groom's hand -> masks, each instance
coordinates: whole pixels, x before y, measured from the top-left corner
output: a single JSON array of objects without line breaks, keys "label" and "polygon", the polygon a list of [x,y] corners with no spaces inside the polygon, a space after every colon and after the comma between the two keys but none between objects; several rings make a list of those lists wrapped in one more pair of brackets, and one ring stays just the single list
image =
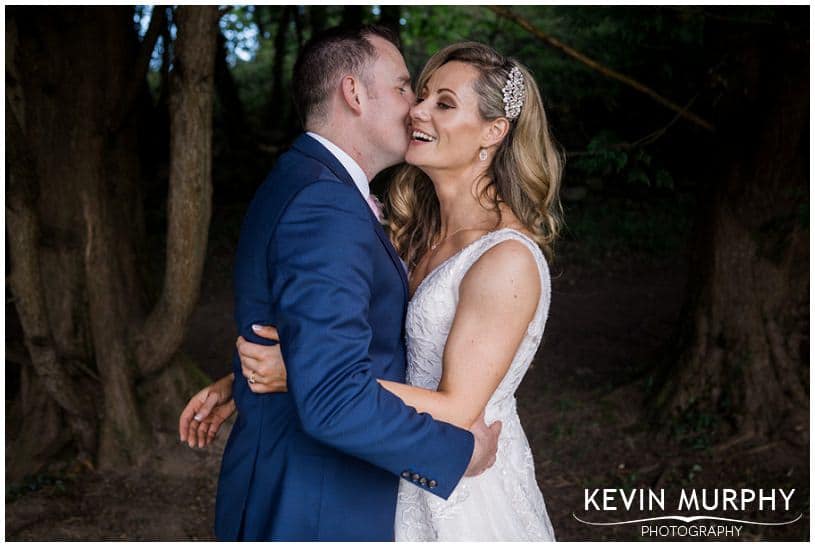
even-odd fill
[{"label": "groom's hand", "polygon": [[[279,344],[268,346],[255,344],[246,340],[241,336],[237,340],[236,344],[242,368],[242,373],[248,383],[250,390],[255,393],[287,392],[287,374]],[[268,326],[253,325],[252,329],[257,335],[271,340],[279,341],[276,327]]]},{"label": "groom's hand", "polygon": [[481,474],[493,465],[496,460],[498,441],[502,426],[502,422],[498,421],[492,423],[488,428],[484,420],[484,411],[479,417],[470,429],[475,441],[473,452],[470,462],[465,472],[465,476],[475,476]]}]

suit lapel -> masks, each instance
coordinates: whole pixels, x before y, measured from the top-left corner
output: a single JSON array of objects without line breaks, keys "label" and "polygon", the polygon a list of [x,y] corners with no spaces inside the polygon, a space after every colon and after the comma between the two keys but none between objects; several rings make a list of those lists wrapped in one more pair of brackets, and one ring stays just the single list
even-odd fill
[{"label": "suit lapel", "polygon": [[405,298],[407,301],[408,291],[408,282],[406,270],[403,261],[401,260],[379,221],[373,213],[371,212],[372,221],[375,226],[375,231],[381,242],[387,251],[399,274],[401,279]]},{"label": "suit lapel", "polygon": [[[336,157],[317,141],[308,135],[303,133],[291,146],[300,152],[315,159],[326,166],[340,180],[354,187],[363,203],[364,198],[355,185],[352,178]],[[408,281],[404,266],[379,221],[366,202],[366,207],[369,211],[374,230],[398,272],[401,280],[404,296],[407,301],[408,293]]]},{"label": "suit lapel", "polygon": [[340,180],[356,188],[352,178],[345,168],[344,168],[339,160],[321,144],[307,134],[302,134],[294,143],[292,147],[302,153],[318,161],[327,167]]}]

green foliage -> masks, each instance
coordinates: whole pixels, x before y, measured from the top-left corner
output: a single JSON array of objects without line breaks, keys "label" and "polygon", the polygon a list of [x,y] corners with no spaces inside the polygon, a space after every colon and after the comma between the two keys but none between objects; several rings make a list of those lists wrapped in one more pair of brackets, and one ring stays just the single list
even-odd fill
[{"label": "green foliage", "polygon": [[[441,47],[460,40],[478,40],[528,65],[541,89],[554,135],[568,152],[564,185],[584,185],[591,189],[585,202],[567,204],[564,246],[571,247],[578,260],[596,261],[615,254],[639,253],[649,256],[664,256],[677,250],[688,235],[692,211],[690,198],[675,190],[677,179],[694,184],[698,172],[682,171],[690,167],[670,140],[672,134],[688,130],[689,125],[679,120],[657,139],[648,138],[670,121],[674,114],[644,96],[604,76],[556,50],[511,21],[502,18],[484,6],[422,6],[398,6],[399,30],[408,67],[417,76],[427,58]],[[710,61],[702,54],[705,11],[688,7],[530,6],[515,6],[511,9],[544,32],[612,69],[625,73],[683,105],[703,88]],[[232,6],[219,23],[226,40],[227,57],[251,134],[258,139],[259,150],[273,157],[297,129],[290,93],[292,67],[303,42],[310,38],[316,26],[338,25],[349,12],[345,6]],[[282,55],[282,95],[272,105],[275,63]],[[376,5],[362,8],[362,21],[375,23],[384,11]],[[221,157],[216,165],[245,169],[246,162]],[[281,31],[285,32],[284,52],[275,51],[276,39]],[[229,180],[256,179],[229,169]],[[797,218],[808,219],[808,206],[802,205]],[[147,10],[136,11],[143,29]],[[159,87],[158,73],[150,76],[151,86]],[[290,10],[286,27],[280,28],[285,10]]]},{"label": "green foliage", "polygon": [[687,479],[690,484],[693,480],[698,474],[702,472],[703,469],[701,465],[697,464],[693,464],[688,471],[687,475]]},{"label": "green foliage", "polygon": [[612,131],[604,130],[599,133],[589,142],[586,152],[579,155],[569,165],[584,177],[601,177],[607,180],[611,178],[628,184],[672,190],[674,186],[673,178],[669,171],[664,167],[644,148],[621,145],[619,136]]},{"label": "green foliage", "polygon": [[405,24],[400,27],[400,34],[407,63],[413,74],[417,76],[425,62],[431,55],[443,47],[457,41],[474,40],[490,43],[490,37],[495,34],[499,23],[496,16],[485,9],[462,6],[404,6],[401,13]]},{"label": "green foliage", "polygon": [[692,200],[689,196],[668,194],[638,200],[620,196],[591,197],[583,202],[565,205],[566,224],[563,244],[572,260],[589,264],[602,263],[609,257],[618,256],[632,257],[637,255],[655,258],[669,256],[677,251],[689,236],[692,219]]},{"label": "green foliage", "polygon": [[251,59],[257,42],[260,37],[259,29],[256,23],[256,6],[234,6],[220,18],[219,24],[221,32],[226,39],[227,55],[227,61],[234,66],[238,59],[246,61]]},{"label": "green foliage", "polygon": [[[642,197],[643,192],[658,196],[675,189],[677,179],[695,185],[699,167],[684,161],[671,136],[694,130],[690,124],[681,120],[660,132],[675,114],[647,97],[563,54],[511,21],[482,6],[432,6],[398,5],[399,30],[408,67],[416,76],[429,56],[445,45],[462,40],[482,41],[529,66],[541,90],[554,135],[567,151],[566,184],[581,184],[591,179],[600,180],[605,189],[617,188],[617,194]],[[632,77],[682,106],[704,91],[709,82],[712,61],[704,51],[704,30],[713,10],[709,7],[677,6],[514,6],[510,9],[548,35],[613,70]],[[227,56],[251,131],[260,141],[260,150],[278,151],[297,127],[290,94],[292,66],[303,42],[310,38],[316,26],[333,26],[351,13],[347,6],[257,6],[234,6],[223,16],[220,27],[226,39]],[[685,235],[686,219],[667,213],[660,203],[653,210],[626,206],[612,219],[598,211],[572,211],[566,216],[572,236],[586,242],[588,248],[598,247],[615,252],[630,243],[636,249],[658,254],[676,248],[678,238],[671,234]],[[772,8],[717,8],[715,17],[761,21],[779,17]],[[272,105],[272,79],[282,52],[282,96]],[[362,7],[362,21],[377,22],[384,14],[380,6]],[[275,40],[282,29],[286,36],[283,52],[275,51]],[[801,204],[795,218],[808,223],[808,205]],[[283,10],[293,10],[285,28],[280,28]],[[141,28],[148,10],[136,9],[135,18],[142,17]],[[154,74],[150,84],[159,85]]]},{"label": "green foliage", "polygon": [[620,173],[628,163],[629,159],[627,152],[614,146],[620,139],[612,132],[604,129],[588,143],[586,154],[578,157],[570,164],[576,168],[583,171],[588,175],[606,176]]},{"label": "green foliage", "polygon": [[[269,120],[269,114],[272,110],[272,78],[276,56],[275,43],[280,29],[282,11],[293,6],[234,6],[222,20],[221,27],[226,39],[229,63],[245,110],[256,134],[268,133],[267,129],[272,123],[282,130],[277,134],[286,134],[279,125],[284,122],[294,123],[293,106],[289,92],[293,67],[301,46],[294,14],[289,17],[285,29],[283,79],[283,119]],[[313,35],[312,22],[315,10],[320,9],[324,11],[326,28],[340,24],[343,16],[343,6],[297,6],[296,10],[301,26],[303,44]],[[363,22],[375,22],[371,7],[364,7],[363,12]],[[248,55],[237,55],[244,50]]]},{"label": "green foliage", "polygon": [[[630,133],[642,126],[642,135],[653,130],[654,113],[665,114],[663,108],[546,45],[524,29],[482,6],[400,6],[400,33],[407,62],[415,76],[428,57],[444,45],[463,40],[474,40],[486,43],[526,64],[535,76],[555,124],[556,136],[571,150],[581,150],[605,130],[634,139],[642,136]],[[699,89],[706,64],[701,55],[703,16],[689,8],[585,6],[516,6],[511,9],[544,32],[615,70],[630,74],[682,103]],[[221,28],[227,40],[228,57],[250,120],[267,111],[274,57],[274,40],[277,35],[282,6],[235,6],[222,18]],[[327,27],[343,20],[345,6],[299,6],[298,11],[304,41],[310,37],[317,10]],[[294,19],[289,18],[284,73],[288,85],[291,67],[299,49]],[[363,7],[363,21],[376,23],[381,7]]]},{"label": "green foliage", "polygon": [[[425,60],[440,47],[459,40],[476,40],[490,44],[504,54],[514,57],[529,67],[541,89],[555,135],[569,151],[578,151],[567,164],[567,177],[602,177],[605,182],[655,189],[673,189],[675,175],[669,161],[673,149],[626,145],[652,133],[672,115],[652,101],[553,49],[517,25],[485,9],[468,6],[403,6],[405,24],[401,28],[405,52],[410,68],[417,74]],[[544,32],[615,70],[628,74],[681,103],[697,93],[703,82],[702,35],[704,20],[701,14],[683,8],[575,6],[516,6],[511,9]]]}]

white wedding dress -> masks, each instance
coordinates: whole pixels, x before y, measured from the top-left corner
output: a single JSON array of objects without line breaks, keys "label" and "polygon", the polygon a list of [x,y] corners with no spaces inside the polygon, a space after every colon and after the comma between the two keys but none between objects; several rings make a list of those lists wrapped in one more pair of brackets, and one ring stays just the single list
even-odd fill
[{"label": "white wedding dress", "polygon": [[523,242],[534,256],[540,273],[541,295],[535,315],[506,374],[486,406],[485,419],[487,424],[500,419],[502,426],[495,464],[480,476],[463,478],[447,501],[443,500],[405,480],[400,481],[395,523],[396,541],[525,541],[556,540],[542,495],[536,481],[533,457],[517,413],[515,393],[539,346],[547,317],[551,292],[548,266],[539,248],[531,239],[513,229],[502,229],[485,235],[449,258],[429,274],[419,286],[409,304],[406,321],[408,367],[407,384],[435,390],[441,380],[443,351],[457,307],[459,286],[467,271],[481,255],[498,243],[511,239]]}]

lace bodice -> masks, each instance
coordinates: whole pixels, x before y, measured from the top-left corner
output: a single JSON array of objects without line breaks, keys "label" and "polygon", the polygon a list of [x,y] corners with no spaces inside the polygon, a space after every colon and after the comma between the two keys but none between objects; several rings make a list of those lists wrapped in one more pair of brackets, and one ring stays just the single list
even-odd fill
[{"label": "lace bodice", "polygon": [[487,424],[500,419],[503,425],[495,465],[481,476],[470,478],[463,478],[448,500],[443,500],[403,480],[400,487],[396,519],[396,536],[398,540],[528,540],[555,539],[544,503],[536,482],[532,454],[517,414],[515,393],[538,349],[548,314],[551,292],[548,266],[539,248],[530,238],[513,229],[503,229],[484,235],[443,262],[421,282],[409,304],[406,319],[407,351],[408,361],[407,384],[437,390],[442,374],[442,357],[458,304],[460,283],[470,268],[487,250],[504,241],[512,240],[520,241],[530,250],[538,266],[541,285],[540,299],[534,316],[507,372],[484,409]]}]

